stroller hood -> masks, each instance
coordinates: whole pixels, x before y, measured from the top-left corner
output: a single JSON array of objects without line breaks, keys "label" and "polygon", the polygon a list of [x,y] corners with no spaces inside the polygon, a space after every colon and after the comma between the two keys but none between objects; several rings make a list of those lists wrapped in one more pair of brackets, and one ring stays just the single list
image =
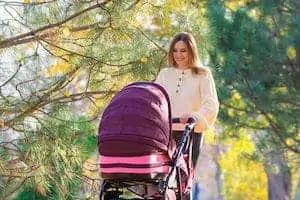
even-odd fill
[{"label": "stroller hood", "polygon": [[167,152],[170,140],[171,132],[171,119],[170,102],[167,93],[163,87],[155,83],[149,82],[138,82],[128,85],[115,95],[104,111],[101,120],[99,128],[98,141],[99,152],[101,155],[114,156],[124,156],[145,155],[159,151],[163,151]]}]

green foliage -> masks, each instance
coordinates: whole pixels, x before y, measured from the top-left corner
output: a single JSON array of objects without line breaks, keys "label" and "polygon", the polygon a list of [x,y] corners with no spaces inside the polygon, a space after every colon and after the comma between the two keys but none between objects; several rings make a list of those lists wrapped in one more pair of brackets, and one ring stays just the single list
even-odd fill
[{"label": "green foliage", "polygon": [[[285,169],[290,170],[289,163],[280,163],[269,156],[274,154],[282,160],[288,160],[292,163],[297,163],[300,159],[292,159],[286,156],[289,151],[299,154],[300,144],[297,140],[299,119],[299,106],[297,102],[300,94],[298,84],[294,77],[299,71],[298,67],[294,67],[295,62],[299,67],[299,58],[297,58],[297,41],[299,30],[294,28],[294,21],[291,17],[297,15],[299,8],[288,9],[297,5],[294,1],[265,1],[248,1],[245,5],[243,0],[238,4],[234,1],[227,1],[223,4],[214,0],[209,3],[206,15],[210,26],[210,39],[213,43],[212,48],[208,48],[212,66],[216,66],[216,76],[221,106],[219,119],[223,126],[225,135],[220,137],[226,141],[232,136],[241,139],[241,130],[247,129],[257,147],[250,159],[262,161],[269,175],[275,173],[267,166],[274,166],[274,163],[279,166],[277,173],[286,174]],[[227,183],[226,192],[230,191],[232,183]],[[238,197],[232,197],[228,199],[242,199],[242,194]],[[290,177],[286,176],[285,180],[289,181]],[[225,182],[230,181],[228,176]],[[237,195],[234,191],[231,195]],[[238,159],[236,162],[243,162]]]},{"label": "green foliage", "polygon": [[[101,1],[96,7],[96,1],[64,1],[60,0],[34,4],[39,1],[27,1],[23,4],[8,2],[5,6],[19,11],[20,17],[16,15],[13,23],[1,19],[0,43],[1,53],[0,71],[4,77],[0,85],[0,134],[15,134],[19,136],[8,143],[0,143],[0,189],[2,197],[8,197],[14,191],[22,190],[17,199],[35,198],[72,199],[77,195],[78,185],[83,183],[82,174],[92,175],[91,179],[97,179],[96,175],[84,169],[86,161],[94,160],[93,154],[97,148],[96,126],[91,119],[100,116],[113,94],[132,81],[153,80],[159,69],[166,66],[166,51],[169,40],[178,31],[189,31],[193,33],[198,43],[198,49],[204,65],[210,65],[214,75],[221,105],[218,119],[221,125],[222,133],[218,139],[227,147],[232,145],[220,161],[222,168],[226,169],[224,194],[226,199],[242,199],[246,193],[258,198],[266,194],[266,189],[256,190],[258,186],[265,187],[265,175],[248,177],[247,171],[256,170],[263,173],[262,163],[266,164],[266,154],[280,146],[281,157],[289,150],[299,153],[299,64],[299,19],[299,3],[295,1],[273,1],[269,0],[255,1],[244,0],[208,1],[156,0],[146,1],[124,0]],[[22,24],[25,28],[15,27],[15,24]],[[27,31],[33,31],[30,35],[24,36]],[[238,169],[238,173],[231,177],[232,173]],[[251,186],[251,182],[256,182],[257,186]],[[87,11],[82,10],[93,7]]]},{"label": "green foliage", "polygon": [[35,191],[31,189],[26,189],[28,190],[25,190],[19,193],[18,197],[16,197],[16,200],[29,200],[33,199],[40,200],[45,200],[50,199],[46,196],[44,196],[40,194],[35,192]]},{"label": "green foliage", "polygon": [[[97,140],[95,133],[96,132],[94,124],[88,120],[86,116],[73,116],[68,109],[60,106],[54,109],[51,117],[39,122],[41,126],[38,130],[29,130],[25,131],[25,139],[19,142],[17,146],[21,154],[17,155],[23,164],[23,168],[19,168],[20,173],[23,173],[27,178],[24,183],[24,190],[19,195],[18,199],[23,199],[35,197],[38,199],[70,199],[78,193],[78,187],[80,183],[83,163],[95,151]],[[0,194],[4,195],[9,191],[9,187]]]},{"label": "green foliage", "polygon": [[[292,75],[292,67],[287,65],[287,61],[286,50],[290,44],[286,38],[292,39],[293,35],[273,35],[274,28],[279,29],[287,26],[285,16],[281,13],[276,13],[280,19],[282,23],[275,27],[275,22],[269,20],[270,13],[274,14],[275,11],[270,8],[261,12],[261,20],[258,21],[250,16],[247,7],[243,7],[234,11],[223,11],[227,8],[222,4],[211,3],[208,7],[208,11],[207,15],[211,28],[212,32],[211,36],[214,40],[218,39],[214,49],[209,49],[210,55],[217,55],[211,64],[222,67],[217,68],[217,74],[222,81],[219,91],[236,90],[241,96],[246,106],[256,110],[256,115],[251,115],[247,114],[246,118],[242,120],[240,115],[231,122],[239,124],[241,122],[243,127],[254,127],[257,125],[249,123],[255,121],[259,124],[258,117],[262,115],[267,121],[264,127],[259,126],[260,128],[271,132],[282,138],[295,137],[297,132],[294,128],[297,122],[297,116],[299,116],[299,110],[295,104],[296,99],[299,97],[299,88],[297,88],[290,78]],[[226,105],[231,101],[228,97],[228,91],[225,95],[220,97],[227,97],[220,100]],[[298,146],[289,147],[287,144],[286,147],[294,151],[298,151]],[[281,89],[286,88],[287,92],[283,94]],[[233,109],[226,106],[223,109]],[[264,8],[263,4],[264,0],[260,5]],[[229,117],[224,114],[224,118]],[[269,126],[273,126],[270,131]]]},{"label": "green foliage", "polygon": [[226,144],[232,147],[219,159],[219,163],[224,173],[224,182],[223,193],[226,199],[247,199],[251,200],[262,199],[267,199],[267,178],[264,172],[264,167],[263,163],[258,160],[252,158],[255,158],[255,147],[253,143],[249,137],[242,131],[240,131],[240,138],[236,139],[227,139]]}]

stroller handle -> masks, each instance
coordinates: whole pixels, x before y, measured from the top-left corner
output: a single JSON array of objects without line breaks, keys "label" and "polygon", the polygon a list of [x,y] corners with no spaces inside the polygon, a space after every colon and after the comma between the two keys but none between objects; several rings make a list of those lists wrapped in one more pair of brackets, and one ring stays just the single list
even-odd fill
[{"label": "stroller handle", "polygon": [[[194,118],[190,117],[191,118],[188,118],[187,124],[185,128],[189,130],[192,130],[196,124],[196,122]],[[180,118],[172,118],[172,123],[180,123]]]},{"label": "stroller handle", "polygon": [[[161,187],[160,192],[164,194],[165,197],[166,195],[166,190],[169,186],[169,179],[172,178],[172,173],[173,175],[174,170],[176,170],[178,161],[183,152],[183,149],[186,144],[187,144],[187,140],[191,132],[196,124],[196,119],[189,117],[185,127],[185,129],[174,154],[173,157],[173,166],[171,170],[171,171],[166,178],[166,180]],[[180,118],[172,118],[172,123],[180,123]]]},{"label": "stroller handle", "polygon": [[180,118],[172,118],[172,123],[180,123]]}]

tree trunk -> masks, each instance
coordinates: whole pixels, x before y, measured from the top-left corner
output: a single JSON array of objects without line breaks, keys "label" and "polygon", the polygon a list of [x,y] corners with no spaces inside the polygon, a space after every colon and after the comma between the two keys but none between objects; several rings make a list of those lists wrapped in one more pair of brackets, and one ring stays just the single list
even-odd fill
[{"label": "tree trunk", "polygon": [[268,200],[291,200],[291,175],[289,167],[287,165],[288,161],[282,153],[274,151],[268,154],[268,157],[265,157],[265,168],[268,180]]}]

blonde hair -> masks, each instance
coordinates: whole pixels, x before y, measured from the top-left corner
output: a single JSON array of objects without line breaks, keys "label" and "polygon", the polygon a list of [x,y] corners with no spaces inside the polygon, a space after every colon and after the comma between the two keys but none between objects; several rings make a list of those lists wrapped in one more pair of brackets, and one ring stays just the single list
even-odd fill
[{"label": "blonde hair", "polygon": [[206,73],[210,71],[209,68],[202,66],[199,59],[198,54],[196,42],[194,38],[190,33],[184,32],[179,32],[181,33],[177,33],[173,38],[170,44],[168,54],[168,64],[170,67],[174,67],[176,68],[178,67],[174,59],[173,55],[173,51],[174,47],[177,42],[182,41],[187,45],[188,51],[188,55],[189,68],[191,68],[193,72],[194,73],[198,74],[202,73]]}]

